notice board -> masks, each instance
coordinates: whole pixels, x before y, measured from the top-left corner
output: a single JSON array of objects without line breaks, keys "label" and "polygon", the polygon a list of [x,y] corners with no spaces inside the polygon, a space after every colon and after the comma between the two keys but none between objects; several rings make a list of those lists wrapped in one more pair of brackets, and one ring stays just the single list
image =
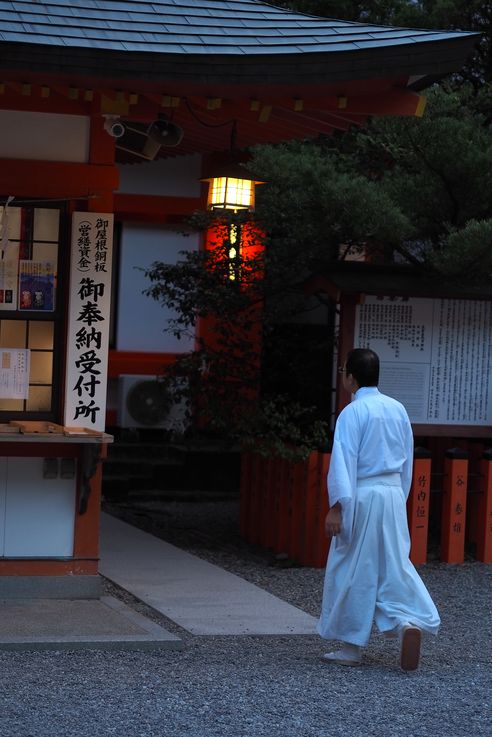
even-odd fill
[{"label": "notice board", "polygon": [[401,401],[406,408],[412,424],[425,425],[465,426],[484,430],[483,434],[489,434],[492,423],[492,303],[488,301],[437,298],[383,297],[365,295],[356,309],[355,320],[354,347],[371,348],[379,355],[381,364],[379,389],[383,392]]}]

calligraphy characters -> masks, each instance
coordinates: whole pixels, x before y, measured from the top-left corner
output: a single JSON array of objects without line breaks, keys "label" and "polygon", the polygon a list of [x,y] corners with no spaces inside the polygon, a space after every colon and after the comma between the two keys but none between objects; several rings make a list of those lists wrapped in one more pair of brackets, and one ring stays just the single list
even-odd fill
[{"label": "calligraphy characters", "polygon": [[[78,374],[73,389],[78,398],[78,404],[75,408],[73,420],[83,417],[92,425],[96,425],[101,408],[98,398],[99,388],[105,389],[105,385],[101,378],[103,332],[105,328],[106,316],[99,303],[105,295],[106,285],[104,281],[97,281],[88,275],[82,277],[78,284],[77,295],[79,302],[76,320],[75,344],[77,355],[74,364]],[[100,218],[95,223],[95,233],[92,232],[93,226],[91,222],[85,221],[80,224],[77,242],[77,256],[76,267],[79,272],[95,274],[108,271],[108,221]]]}]

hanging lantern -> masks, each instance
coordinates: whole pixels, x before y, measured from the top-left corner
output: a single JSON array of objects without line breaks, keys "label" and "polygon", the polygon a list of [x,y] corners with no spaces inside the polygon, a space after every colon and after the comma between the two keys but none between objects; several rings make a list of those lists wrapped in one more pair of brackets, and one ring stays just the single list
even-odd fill
[{"label": "hanging lantern", "polygon": [[255,204],[255,185],[265,183],[258,180],[246,169],[238,164],[227,164],[210,177],[200,180],[209,183],[208,199],[207,204],[208,208],[214,210],[244,210],[253,211]]}]

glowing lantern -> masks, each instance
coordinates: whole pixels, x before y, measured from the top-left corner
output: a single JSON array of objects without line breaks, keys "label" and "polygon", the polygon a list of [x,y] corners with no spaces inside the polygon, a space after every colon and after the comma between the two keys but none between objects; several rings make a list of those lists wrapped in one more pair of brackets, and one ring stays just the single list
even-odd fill
[{"label": "glowing lantern", "polygon": [[254,211],[255,199],[255,185],[264,183],[259,181],[246,169],[238,164],[229,164],[209,177],[201,180],[209,183],[208,200],[207,205],[209,209],[216,210],[231,210],[235,211],[242,210]]}]

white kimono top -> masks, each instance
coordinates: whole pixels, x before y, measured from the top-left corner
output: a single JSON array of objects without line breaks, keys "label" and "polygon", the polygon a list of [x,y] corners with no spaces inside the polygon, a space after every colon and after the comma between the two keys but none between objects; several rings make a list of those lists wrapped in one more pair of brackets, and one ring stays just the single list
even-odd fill
[{"label": "white kimono top", "polygon": [[404,406],[398,401],[379,392],[378,387],[362,387],[355,392],[354,400],[343,409],[337,420],[327,482],[330,506],[340,502],[342,509],[342,527],[340,535],[336,539],[336,545],[349,544],[351,537],[357,484],[357,480],[395,473],[401,474],[401,485],[406,499],[410,491],[413,463],[413,437],[410,422]]}]

